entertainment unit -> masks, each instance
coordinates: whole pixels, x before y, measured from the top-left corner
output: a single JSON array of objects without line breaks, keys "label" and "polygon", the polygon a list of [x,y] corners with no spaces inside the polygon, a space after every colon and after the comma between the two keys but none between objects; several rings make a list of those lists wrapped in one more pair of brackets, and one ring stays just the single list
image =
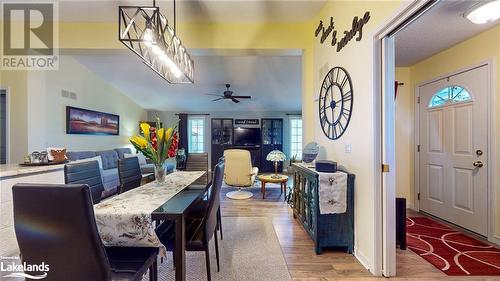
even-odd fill
[{"label": "entertainment unit", "polygon": [[[273,150],[278,150],[283,151],[283,119],[275,118],[265,118],[261,119],[261,128],[250,125],[245,125],[234,127],[234,120],[230,118],[211,118],[211,164],[213,169],[226,149],[244,149],[250,151],[253,166],[258,167],[261,172],[274,172],[274,167],[272,162],[266,160],[267,154]],[[282,173],[282,163],[279,163],[278,171]]]}]

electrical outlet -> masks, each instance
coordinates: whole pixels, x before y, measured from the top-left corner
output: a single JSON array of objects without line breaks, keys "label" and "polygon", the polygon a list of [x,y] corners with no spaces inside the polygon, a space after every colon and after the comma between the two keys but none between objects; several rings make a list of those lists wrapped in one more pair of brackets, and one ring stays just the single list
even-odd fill
[{"label": "electrical outlet", "polygon": [[352,146],[349,142],[349,144],[345,144],[344,147],[345,153],[351,153],[352,151]]}]

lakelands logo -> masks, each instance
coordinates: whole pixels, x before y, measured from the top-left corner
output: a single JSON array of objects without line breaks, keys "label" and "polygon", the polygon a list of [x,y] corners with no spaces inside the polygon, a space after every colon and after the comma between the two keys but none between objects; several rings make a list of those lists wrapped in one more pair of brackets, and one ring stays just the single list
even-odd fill
[{"label": "lakelands logo", "polygon": [[[20,263],[19,257],[5,257],[1,256],[0,259],[0,272],[9,273],[2,277],[7,278],[15,278],[17,279],[22,278],[34,280],[40,280],[46,278],[50,269],[49,265],[44,262],[38,264],[34,264]],[[28,274],[32,272],[37,272],[40,274]]]},{"label": "lakelands logo", "polygon": [[20,1],[12,2],[2,2],[2,17],[3,21],[2,38],[1,68],[7,70],[54,70],[58,69],[58,11],[56,2],[34,2],[20,3]]}]

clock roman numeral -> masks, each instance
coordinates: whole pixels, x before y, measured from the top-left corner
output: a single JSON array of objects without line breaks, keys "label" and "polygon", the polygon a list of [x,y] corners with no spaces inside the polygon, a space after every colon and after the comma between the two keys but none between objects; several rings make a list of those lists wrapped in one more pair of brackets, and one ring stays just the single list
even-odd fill
[{"label": "clock roman numeral", "polygon": [[347,75],[345,75],[342,81],[341,86],[340,88],[343,89],[345,85],[348,81],[348,79]]}]

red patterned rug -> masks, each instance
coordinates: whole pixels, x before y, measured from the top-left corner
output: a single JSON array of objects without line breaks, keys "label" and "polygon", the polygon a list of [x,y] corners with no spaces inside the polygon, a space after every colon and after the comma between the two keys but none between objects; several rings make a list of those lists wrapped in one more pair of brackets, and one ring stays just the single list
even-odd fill
[{"label": "red patterned rug", "polygon": [[407,219],[407,246],[413,251],[442,271],[446,274],[452,276],[485,275],[500,275],[500,250],[494,247],[481,242],[460,232],[456,231],[429,218],[423,217],[411,217]]}]

